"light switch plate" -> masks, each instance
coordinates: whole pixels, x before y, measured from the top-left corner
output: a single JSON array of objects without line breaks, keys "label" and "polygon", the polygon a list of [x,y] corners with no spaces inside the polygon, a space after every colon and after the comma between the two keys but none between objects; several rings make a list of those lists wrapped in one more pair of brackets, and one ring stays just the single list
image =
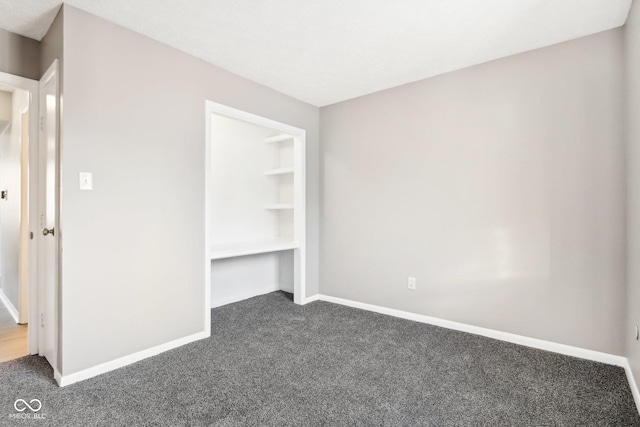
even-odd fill
[{"label": "light switch plate", "polygon": [[92,190],[93,188],[92,177],[92,173],[84,172],[80,172],[79,175],[79,186],[80,190]]}]

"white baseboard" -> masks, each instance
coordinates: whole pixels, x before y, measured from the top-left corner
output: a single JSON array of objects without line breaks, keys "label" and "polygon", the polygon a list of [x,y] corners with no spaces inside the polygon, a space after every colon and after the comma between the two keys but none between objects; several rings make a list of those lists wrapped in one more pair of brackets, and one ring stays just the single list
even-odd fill
[{"label": "white baseboard", "polygon": [[59,371],[55,368],[53,368],[54,378],[54,379],[61,387],[62,376]]},{"label": "white baseboard", "polygon": [[12,317],[15,321],[17,323],[19,323],[19,312],[11,302],[4,292],[0,288],[0,300],[4,305],[10,313]]},{"label": "white baseboard", "polygon": [[633,397],[636,407],[640,414],[640,392],[638,388],[637,384],[630,365],[627,358],[625,361],[626,362],[624,367],[626,375]]},{"label": "white baseboard", "polygon": [[266,294],[280,290],[280,287],[267,287],[269,288],[254,289],[229,296],[215,300],[212,295],[211,308],[215,308],[237,302],[254,297]]},{"label": "white baseboard", "polygon": [[320,300],[320,296],[321,295],[318,294],[305,298],[302,304],[303,305],[316,301]]},{"label": "white baseboard", "polygon": [[319,295],[320,300],[392,316],[451,329],[470,333],[534,348],[617,366],[624,367],[628,365],[626,357],[581,348],[514,334],[466,324],[437,318],[403,311],[324,295]]},{"label": "white baseboard", "polygon": [[129,355],[74,373],[66,375],[62,375],[54,369],[54,377],[60,387],[62,387],[91,378],[96,376],[131,364],[192,342],[211,336],[205,332],[201,332],[188,336]]}]

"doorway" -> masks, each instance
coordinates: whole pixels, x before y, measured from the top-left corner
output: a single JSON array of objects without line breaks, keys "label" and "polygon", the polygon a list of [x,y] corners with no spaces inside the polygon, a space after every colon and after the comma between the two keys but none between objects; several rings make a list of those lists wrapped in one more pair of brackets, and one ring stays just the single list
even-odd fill
[{"label": "doorway", "polygon": [[[0,72],[0,302],[0,362],[20,357],[38,351],[31,344],[29,338],[29,324],[33,325],[32,318],[32,298],[30,282],[29,226],[30,220],[30,164],[33,145],[37,146],[38,86],[37,82]],[[33,142],[29,139],[34,135]]]},{"label": "doorway", "polygon": [[[0,252],[15,251],[10,254],[0,253],[0,269],[3,259],[9,260],[9,255],[14,257],[9,271],[18,278],[18,288],[12,280],[11,296],[0,301],[0,311],[7,306],[14,328],[24,323],[22,331],[27,337],[27,354],[44,356],[53,368],[55,378],[59,379],[58,313],[59,271],[58,257],[59,245],[59,124],[60,120],[58,72],[58,59],[54,61],[40,81],[32,80],[0,72],[0,90],[10,93],[22,102],[21,108],[12,108],[11,122],[3,126],[4,131],[9,126],[16,130],[11,138],[20,138],[19,156],[0,148],[0,167],[4,164],[11,177],[10,181],[4,182],[0,171],[0,214],[2,214],[2,201],[19,201],[19,215],[13,214],[12,233],[15,241],[16,225],[18,230],[18,250],[13,246],[2,243],[0,234]],[[4,160],[13,159],[19,159],[12,163]],[[18,187],[13,180],[19,181]]]}]

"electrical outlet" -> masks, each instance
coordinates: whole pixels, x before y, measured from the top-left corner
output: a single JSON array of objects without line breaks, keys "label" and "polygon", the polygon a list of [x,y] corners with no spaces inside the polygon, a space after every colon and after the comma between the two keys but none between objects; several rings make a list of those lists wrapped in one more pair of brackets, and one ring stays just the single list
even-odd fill
[{"label": "electrical outlet", "polygon": [[408,277],[408,289],[415,290],[416,288],[416,278],[414,277]]}]

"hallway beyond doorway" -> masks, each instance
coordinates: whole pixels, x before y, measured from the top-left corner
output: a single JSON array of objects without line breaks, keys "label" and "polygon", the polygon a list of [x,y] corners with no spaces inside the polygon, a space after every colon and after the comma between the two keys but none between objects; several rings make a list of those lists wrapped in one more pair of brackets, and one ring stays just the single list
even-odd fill
[{"label": "hallway beyond doorway", "polygon": [[27,336],[28,326],[24,325],[16,324],[6,307],[0,303],[0,362],[3,362],[25,356],[28,354]]}]

